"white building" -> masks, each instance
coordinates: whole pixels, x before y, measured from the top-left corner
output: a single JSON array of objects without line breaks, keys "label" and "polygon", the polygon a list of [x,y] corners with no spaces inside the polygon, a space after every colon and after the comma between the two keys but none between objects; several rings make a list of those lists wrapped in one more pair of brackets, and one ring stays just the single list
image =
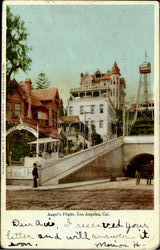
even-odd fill
[{"label": "white building", "polygon": [[74,98],[74,100],[70,100],[68,103],[68,116],[77,115],[79,116],[79,120],[86,124],[87,125],[89,129],[91,129],[91,125],[95,125],[96,132],[99,133],[104,141],[111,139],[116,133],[116,126],[115,128],[116,122],[116,113],[112,103],[108,97],[94,98],[84,98],[76,97],[78,98]]},{"label": "white building", "polygon": [[79,88],[75,88],[70,90],[71,97],[68,103],[68,116],[74,115],[78,115],[80,120],[87,123],[90,129],[92,124],[95,125],[96,131],[98,133],[101,135],[104,141],[113,138],[113,134],[115,137],[116,131],[116,114],[115,109],[123,110],[125,99],[125,78],[121,77],[120,70],[115,62],[113,66],[111,71],[107,71],[106,73],[103,73],[98,70],[92,75],[88,73],[81,73],[81,80]]}]

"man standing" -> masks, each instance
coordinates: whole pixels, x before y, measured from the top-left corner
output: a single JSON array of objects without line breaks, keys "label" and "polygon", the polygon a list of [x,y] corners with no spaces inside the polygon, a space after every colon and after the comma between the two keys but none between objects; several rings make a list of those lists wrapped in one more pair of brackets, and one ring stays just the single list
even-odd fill
[{"label": "man standing", "polygon": [[37,165],[35,162],[33,165],[34,167],[32,172],[33,178],[33,187],[37,188],[38,186],[37,179],[39,178],[38,174],[38,170]]},{"label": "man standing", "polygon": [[139,171],[137,169],[135,174],[136,178],[136,185],[140,185],[140,181],[141,175]]}]

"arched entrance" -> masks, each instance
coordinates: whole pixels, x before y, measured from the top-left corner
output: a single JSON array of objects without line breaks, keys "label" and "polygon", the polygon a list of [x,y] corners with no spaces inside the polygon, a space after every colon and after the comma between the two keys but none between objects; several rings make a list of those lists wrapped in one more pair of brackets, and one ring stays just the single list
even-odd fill
[{"label": "arched entrance", "polygon": [[[23,165],[23,160],[25,156],[29,155],[30,151],[30,145],[28,145],[28,142],[35,140],[35,136],[37,139],[39,135],[38,130],[39,129],[36,130],[26,125],[19,124],[19,125],[9,128],[6,132],[6,137],[7,135],[6,142],[6,156],[7,164],[10,165],[11,165],[11,161],[15,162],[16,165]],[[35,150],[36,152],[36,148],[35,146]]]},{"label": "arched entrance", "polygon": [[153,174],[154,172],[154,163],[153,165],[154,159],[154,155],[146,153],[144,153],[142,154],[136,155],[135,157],[131,159],[127,167],[126,175],[130,177],[135,177],[135,173],[137,169],[141,174],[141,177],[145,177]]},{"label": "arched entrance", "polygon": [[11,133],[17,130],[26,130],[33,134],[37,139],[38,137],[38,129],[36,130],[26,125],[23,125],[19,124],[19,125],[12,127],[6,131],[6,136],[7,136]]}]

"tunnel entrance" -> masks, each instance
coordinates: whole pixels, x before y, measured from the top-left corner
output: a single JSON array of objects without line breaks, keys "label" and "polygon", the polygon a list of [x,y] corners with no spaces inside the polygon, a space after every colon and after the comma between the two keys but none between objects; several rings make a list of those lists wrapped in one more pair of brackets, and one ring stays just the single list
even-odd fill
[{"label": "tunnel entrance", "polygon": [[129,177],[135,177],[135,173],[137,169],[140,172],[141,176],[142,177],[153,176],[154,174],[154,156],[152,154],[148,154],[144,153],[146,154],[141,154],[134,157],[130,162],[127,167],[126,174]]}]

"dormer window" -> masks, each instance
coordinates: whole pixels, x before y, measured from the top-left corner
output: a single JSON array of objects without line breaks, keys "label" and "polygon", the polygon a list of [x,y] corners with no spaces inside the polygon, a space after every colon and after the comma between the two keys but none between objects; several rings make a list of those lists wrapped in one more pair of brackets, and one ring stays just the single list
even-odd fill
[{"label": "dormer window", "polygon": [[100,78],[102,75],[102,73],[98,70],[97,70],[94,75],[96,78]]},{"label": "dormer window", "polygon": [[97,73],[96,76],[96,78],[100,78],[101,76],[101,74]]}]

